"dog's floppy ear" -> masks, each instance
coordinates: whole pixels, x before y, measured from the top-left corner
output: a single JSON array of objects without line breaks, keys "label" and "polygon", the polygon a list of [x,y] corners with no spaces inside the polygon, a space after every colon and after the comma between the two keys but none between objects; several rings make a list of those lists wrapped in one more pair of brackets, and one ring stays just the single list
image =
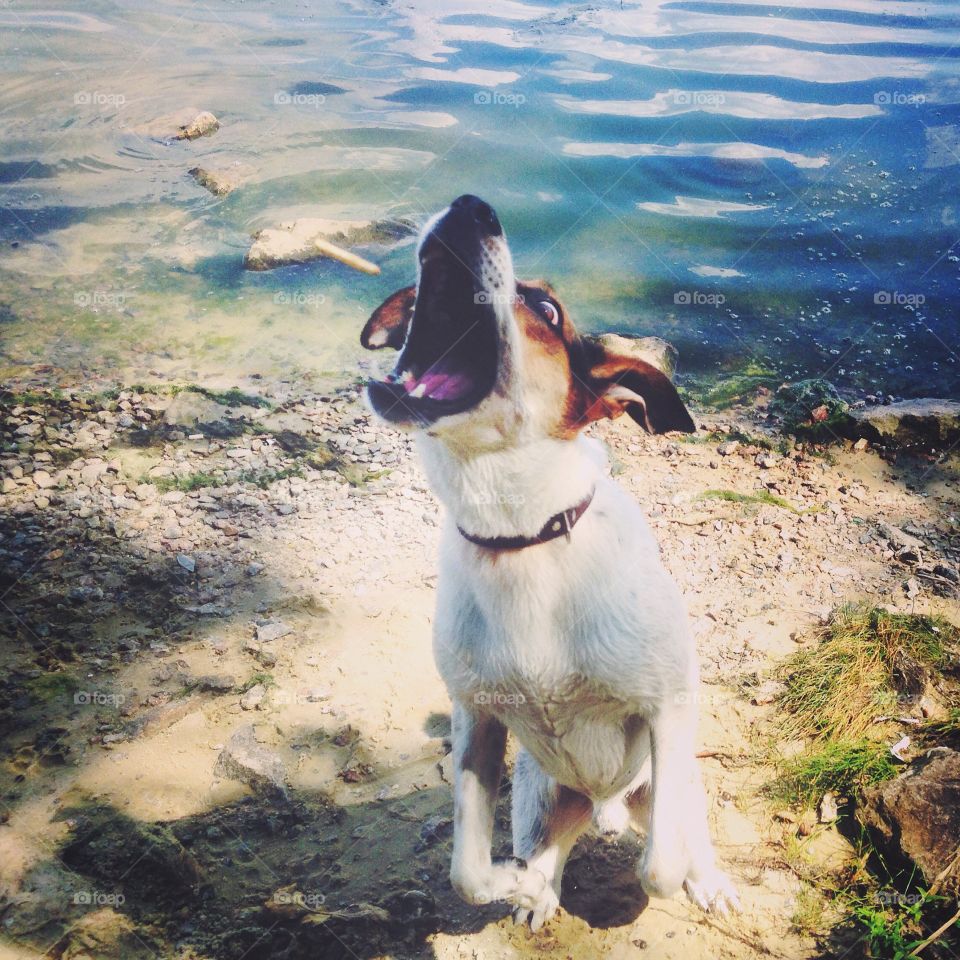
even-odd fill
[{"label": "dog's floppy ear", "polygon": [[399,350],[403,346],[411,319],[416,295],[416,287],[410,286],[398,290],[386,299],[372,314],[365,325],[360,338],[361,345],[367,349],[374,350],[386,347]]},{"label": "dog's floppy ear", "polygon": [[644,351],[632,345],[632,341],[618,336],[609,335],[598,338],[579,337],[573,374],[578,378],[581,397],[581,422],[588,423],[604,417],[615,418],[626,412],[649,433],[663,433],[671,431],[695,432],[696,426],[667,374],[641,355]]}]

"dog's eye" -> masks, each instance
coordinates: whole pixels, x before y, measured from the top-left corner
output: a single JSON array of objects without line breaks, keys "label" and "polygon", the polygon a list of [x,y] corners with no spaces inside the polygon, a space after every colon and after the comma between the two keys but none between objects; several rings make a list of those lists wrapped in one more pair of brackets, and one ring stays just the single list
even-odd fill
[{"label": "dog's eye", "polygon": [[545,319],[553,326],[559,326],[560,322],[560,313],[557,307],[549,300],[545,300],[540,302],[538,306]]}]

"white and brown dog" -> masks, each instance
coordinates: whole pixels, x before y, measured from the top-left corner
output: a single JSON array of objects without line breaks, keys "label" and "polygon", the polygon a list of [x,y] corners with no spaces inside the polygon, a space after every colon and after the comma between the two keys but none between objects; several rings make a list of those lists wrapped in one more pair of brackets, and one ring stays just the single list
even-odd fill
[{"label": "white and brown dog", "polygon": [[[645,891],[666,898],[681,888],[702,908],[723,913],[738,906],[735,890],[716,862],[708,830],[705,797],[695,758],[697,664],[683,599],[659,560],[658,547],[638,506],[607,475],[601,446],[581,433],[593,420],[627,413],[650,432],[696,429],[667,375],[640,359],[612,353],[602,342],[577,335],[564,308],[548,285],[515,280],[510,251],[494,209],[474,196],[461,196],[428,223],[418,244],[419,282],[390,296],[372,315],[360,338],[366,348],[393,347],[401,351],[393,374],[368,384],[368,400],[380,418],[415,431],[429,480],[448,511],[442,541],[434,646],[437,663],[452,698],[455,798],[452,885],[468,903],[509,902],[536,930],[557,911],[564,862],[577,838],[592,823],[607,834],[628,826],[627,797],[647,794],[646,846],[638,871]],[[512,822],[515,861],[494,862],[491,857],[494,816],[508,729],[522,744],[514,772]]]}]

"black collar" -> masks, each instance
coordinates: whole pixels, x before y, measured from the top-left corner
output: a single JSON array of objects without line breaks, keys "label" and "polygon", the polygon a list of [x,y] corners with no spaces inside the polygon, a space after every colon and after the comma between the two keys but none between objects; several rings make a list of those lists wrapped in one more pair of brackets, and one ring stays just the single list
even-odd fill
[{"label": "black collar", "polygon": [[458,526],[459,531],[464,538],[474,544],[487,549],[496,550],[517,550],[551,541],[565,535],[569,541],[572,530],[591,504],[596,489],[591,489],[585,498],[571,508],[551,516],[537,534],[533,537],[515,536],[491,537],[489,538],[471,535]]}]

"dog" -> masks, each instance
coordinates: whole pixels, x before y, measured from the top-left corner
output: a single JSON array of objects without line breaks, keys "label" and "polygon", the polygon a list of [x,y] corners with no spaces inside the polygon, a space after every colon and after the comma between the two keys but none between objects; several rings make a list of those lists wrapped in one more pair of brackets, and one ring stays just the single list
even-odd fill
[{"label": "dog", "polygon": [[[417,244],[418,283],[396,291],[373,312],[360,335],[364,348],[400,350],[393,373],[367,383],[366,399],[378,418],[414,433],[430,484],[445,508],[434,632],[434,656],[453,702],[454,826],[450,878],[455,891],[469,904],[508,902],[517,921],[538,929],[558,910],[563,866],[577,838],[592,825],[605,834],[620,834],[631,821],[626,799],[644,798],[646,842],[637,873],[648,896],[671,897],[681,888],[701,908],[722,914],[740,908],[734,886],[716,863],[707,823],[706,799],[695,757],[697,663],[682,596],[660,561],[658,546],[637,504],[608,477],[600,443],[582,435],[589,423],[626,414],[651,433],[696,429],[671,380],[654,365],[610,347],[611,339],[580,336],[550,285],[516,280],[506,238],[494,208],[475,196],[463,195],[428,221]],[[508,729],[520,743],[512,786],[513,860],[494,862],[490,851]]]}]

